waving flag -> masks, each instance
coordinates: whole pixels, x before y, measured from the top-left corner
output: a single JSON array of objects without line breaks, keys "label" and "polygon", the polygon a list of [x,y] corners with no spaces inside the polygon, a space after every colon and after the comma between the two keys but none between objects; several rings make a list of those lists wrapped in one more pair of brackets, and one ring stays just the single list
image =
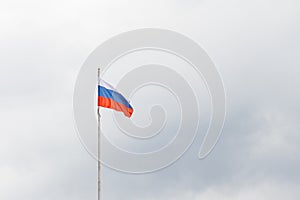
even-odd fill
[{"label": "waving flag", "polygon": [[133,113],[133,109],[132,107],[127,100],[108,83],[101,79],[100,78],[98,85],[98,106],[108,108],[113,109],[117,111],[123,112],[125,116],[130,117],[131,117],[132,113]]}]

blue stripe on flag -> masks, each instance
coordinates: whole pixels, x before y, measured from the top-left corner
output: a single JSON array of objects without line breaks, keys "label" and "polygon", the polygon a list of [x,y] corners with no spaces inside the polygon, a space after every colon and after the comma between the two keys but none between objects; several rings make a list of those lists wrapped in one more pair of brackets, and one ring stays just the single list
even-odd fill
[{"label": "blue stripe on flag", "polygon": [[98,85],[98,96],[101,96],[105,98],[109,98],[115,101],[116,102],[120,103],[126,106],[127,107],[132,108],[132,107],[126,99],[119,93],[115,91],[111,90],[108,89],[102,86]]}]

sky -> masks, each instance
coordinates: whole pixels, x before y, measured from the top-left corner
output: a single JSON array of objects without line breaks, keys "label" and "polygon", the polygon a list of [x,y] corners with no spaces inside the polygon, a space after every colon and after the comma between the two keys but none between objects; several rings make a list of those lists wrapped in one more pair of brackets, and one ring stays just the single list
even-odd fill
[{"label": "sky", "polygon": [[300,83],[298,76],[300,72],[298,55],[300,51],[300,3],[296,0],[259,0],[245,1],[231,0],[227,1],[213,0],[161,1],[157,0],[147,1],[135,0],[129,1],[111,0],[95,1],[69,0],[39,1],[35,0],[23,1],[18,0],[6,1],[1,0],[0,5],[0,70],[0,111],[0,199],[11,200],[21,199],[28,200],[71,200],[97,199],[97,162],[86,152],[77,135],[73,116],[73,92],[77,75],[84,61],[96,47],[113,36],[128,31],[141,28],[164,28],[182,33],[197,42],[211,57],[223,78],[227,99],[227,115],[225,124],[220,140],[209,156],[201,161],[197,157],[202,137],[197,137],[189,150],[175,163],[167,168],[154,173],[136,175],[123,173],[104,167],[102,171],[102,198],[112,200],[155,200],[175,200],[179,199],[202,200],[240,200],[255,199],[259,200],[298,199],[300,195],[300,176],[298,172],[300,166],[299,135],[300,108],[298,104],[300,97],[297,87]]}]

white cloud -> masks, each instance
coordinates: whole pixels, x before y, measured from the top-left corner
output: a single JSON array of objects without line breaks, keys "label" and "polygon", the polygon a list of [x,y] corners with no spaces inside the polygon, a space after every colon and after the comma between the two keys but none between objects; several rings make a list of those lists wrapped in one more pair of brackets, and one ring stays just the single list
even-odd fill
[{"label": "white cloud", "polygon": [[124,31],[144,27],[157,27],[173,29],[189,36],[201,44],[216,63],[223,76],[227,90],[229,106],[227,123],[221,140],[209,158],[202,161],[195,159],[199,146],[194,146],[178,163],[158,173],[139,176],[123,174],[104,168],[103,173],[103,196],[108,199],[192,199],[219,199],[241,200],[254,199],[296,199],[299,195],[299,176],[297,172],[300,164],[297,146],[299,142],[299,95],[297,91],[299,67],[299,2],[295,0],[281,1],[266,0],[262,1],[171,1],[119,1],[115,0],[95,1],[52,1],[44,2],[32,0],[30,1],[9,1],[1,2],[0,12],[1,52],[0,65],[0,110],[0,199],[14,200],[21,198],[25,200],[70,199],[91,199],[96,197],[96,164],[83,149],[76,136],[72,116],[72,95],[76,74],[87,55],[99,44],[114,35]]},{"label": "white cloud", "polygon": [[[180,200],[180,199],[199,200],[203,199],[210,200],[250,200],[254,199],[261,200],[275,200],[286,199],[295,200],[299,198],[300,192],[299,193],[300,186],[295,184],[284,183],[269,181],[264,181],[266,182],[261,182],[257,184],[249,185],[241,187],[236,185],[232,186],[228,185],[224,185],[220,187],[212,187],[202,192],[198,193],[196,191],[183,193],[184,194],[177,194],[174,196],[170,195],[158,199],[165,200]],[[151,198],[148,200],[152,200]]]}]

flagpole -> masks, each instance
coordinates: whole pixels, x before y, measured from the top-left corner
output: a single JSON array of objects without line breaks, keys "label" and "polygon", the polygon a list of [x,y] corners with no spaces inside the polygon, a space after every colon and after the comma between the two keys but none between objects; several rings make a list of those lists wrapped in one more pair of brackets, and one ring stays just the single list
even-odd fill
[{"label": "flagpole", "polygon": [[[101,134],[100,117],[101,119],[100,111],[100,107],[99,105],[97,109],[98,125],[98,200],[101,200]],[[100,79],[100,68],[98,68],[98,82]]]}]

